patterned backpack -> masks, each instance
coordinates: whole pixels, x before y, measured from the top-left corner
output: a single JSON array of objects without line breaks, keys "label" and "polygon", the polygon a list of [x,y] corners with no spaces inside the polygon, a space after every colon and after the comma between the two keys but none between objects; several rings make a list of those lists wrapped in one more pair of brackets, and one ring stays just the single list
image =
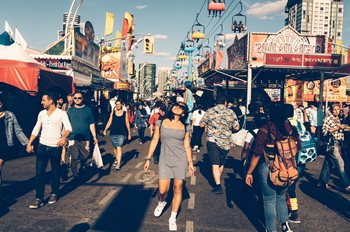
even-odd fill
[{"label": "patterned backpack", "polygon": [[269,130],[268,134],[274,142],[273,147],[267,146],[264,152],[265,159],[269,166],[269,176],[271,181],[273,185],[278,186],[282,186],[282,187],[290,185],[298,178],[298,171],[296,161],[296,156],[298,152],[296,140],[291,136],[292,131],[286,136],[280,138],[276,138]]}]

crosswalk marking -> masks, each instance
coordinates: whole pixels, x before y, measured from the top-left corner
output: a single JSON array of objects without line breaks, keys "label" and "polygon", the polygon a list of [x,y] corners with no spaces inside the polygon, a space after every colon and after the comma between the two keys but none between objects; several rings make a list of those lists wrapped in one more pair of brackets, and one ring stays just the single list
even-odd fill
[{"label": "crosswalk marking", "polygon": [[127,177],[126,175],[122,180],[122,183],[126,183],[130,178],[132,175],[130,172],[128,175],[127,173]]},{"label": "crosswalk marking", "polygon": [[191,185],[196,185],[196,176],[192,176],[190,182]]},{"label": "crosswalk marking", "polygon": [[139,162],[135,167],[135,169],[137,169],[141,167],[143,163],[144,162]]},{"label": "crosswalk marking", "polygon": [[193,221],[186,221],[186,232],[194,232],[193,223]]},{"label": "crosswalk marking", "polygon": [[188,202],[188,209],[194,209],[195,205],[195,193],[190,193],[190,198]]},{"label": "crosswalk marking", "polygon": [[111,190],[99,203],[99,205],[104,205],[108,203],[120,190],[120,188],[116,188],[118,189]]}]

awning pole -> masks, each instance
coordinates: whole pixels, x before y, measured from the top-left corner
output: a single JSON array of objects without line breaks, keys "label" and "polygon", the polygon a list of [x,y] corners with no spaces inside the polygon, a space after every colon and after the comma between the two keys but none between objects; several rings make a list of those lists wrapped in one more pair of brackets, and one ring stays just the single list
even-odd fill
[{"label": "awning pole", "polygon": [[330,81],[326,80],[326,102],[325,109],[328,109],[328,104],[329,90],[329,82]]},{"label": "awning pole", "polygon": [[246,104],[246,108],[248,111],[248,107],[251,101],[252,89],[252,68],[250,64],[248,65],[247,82],[247,95]]},{"label": "awning pole", "polygon": [[[321,71],[320,86],[319,98],[320,104],[319,106],[322,111],[323,108],[323,100],[324,84],[324,79],[325,75],[324,71]],[[325,109],[325,114],[327,111],[327,109]]]}]

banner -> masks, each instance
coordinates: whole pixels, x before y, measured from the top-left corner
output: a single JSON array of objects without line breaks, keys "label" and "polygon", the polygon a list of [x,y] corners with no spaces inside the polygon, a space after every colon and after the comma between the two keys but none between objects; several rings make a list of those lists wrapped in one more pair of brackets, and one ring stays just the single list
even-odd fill
[{"label": "banner", "polygon": [[[132,34],[134,30],[134,22],[133,17],[135,17],[131,14],[127,12],[125,12],[125,15],[123,20],[122,31],[122,37],[125,37],[129,34]],[[124,41],[125,38],[123,38]]]},{"label": "banner", "polygon": [[114,16],[115,16],[114,14],[110,12],[106,12],[106,13],[105,30],[104,35],[107,36],[112,34],[113,33],[114,21]]},{"label": "banner", "polygon": [[224,55],[224,51],[219,49],[220,48],[216,48],[216,56],[215,69],[220,69],[220,67],[222,63]]}]

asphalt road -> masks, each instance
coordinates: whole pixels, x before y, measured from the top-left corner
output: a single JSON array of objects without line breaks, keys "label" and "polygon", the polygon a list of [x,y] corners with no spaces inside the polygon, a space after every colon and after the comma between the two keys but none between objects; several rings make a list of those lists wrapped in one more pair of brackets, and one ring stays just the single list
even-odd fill
[{"label": "asphalt road", "polygon": [[[115,171],[112,166],[114,160],[110,140],[103,137],[99,138],[105,166],[99,170],[92,167],[87,169],[83,179],[76,185],[69,183],[62,183],[59,201],[53,205],[46,204],[41,208],[35,210],[27,208],[34,199],[35,159],[33,155],[22,156],[7,162],[3,171],[4,193],[4,200],[5,208],[0,211],[0,231],[107,231],[129,232],[138,231],[146,232],[163,231],[168,231],[168,219],[172,210],[168,207],[160,218],[155,218],[152,213],[157,203],[157,166],[152,164],[150,172],[143,172],[143,160],[147,152],[149,142],[139,145],[135,134],[134,141],[124,146],[123,165],[120,171]],[[196,172],[195,177],[187,178],[183,194],[183,200],[177,222],[179,231],[223,232],[230,231],[263,231],[263,217],[261,204],[252,190],[244,185],[238,173],[240,151],[240,147],[234,147],[231,151],[226,163],[222,183],[225,191],[223,195],[215,195],[210,192],[212,179],[205,148],[199,153],[194,153]],[[334,188],[330,190],[316,189],[316,182],[324,159],[320,157],[313,163],[308,165],[305,176],[299,181],[297,192],[302,223],[298,225],[292,225],[293,231],[349,231],[350,225],[350,195],[340,191],[339,177],[332,176],[331,184]],[[46,197],[50,195],[50,185],[46,186]]]}]

